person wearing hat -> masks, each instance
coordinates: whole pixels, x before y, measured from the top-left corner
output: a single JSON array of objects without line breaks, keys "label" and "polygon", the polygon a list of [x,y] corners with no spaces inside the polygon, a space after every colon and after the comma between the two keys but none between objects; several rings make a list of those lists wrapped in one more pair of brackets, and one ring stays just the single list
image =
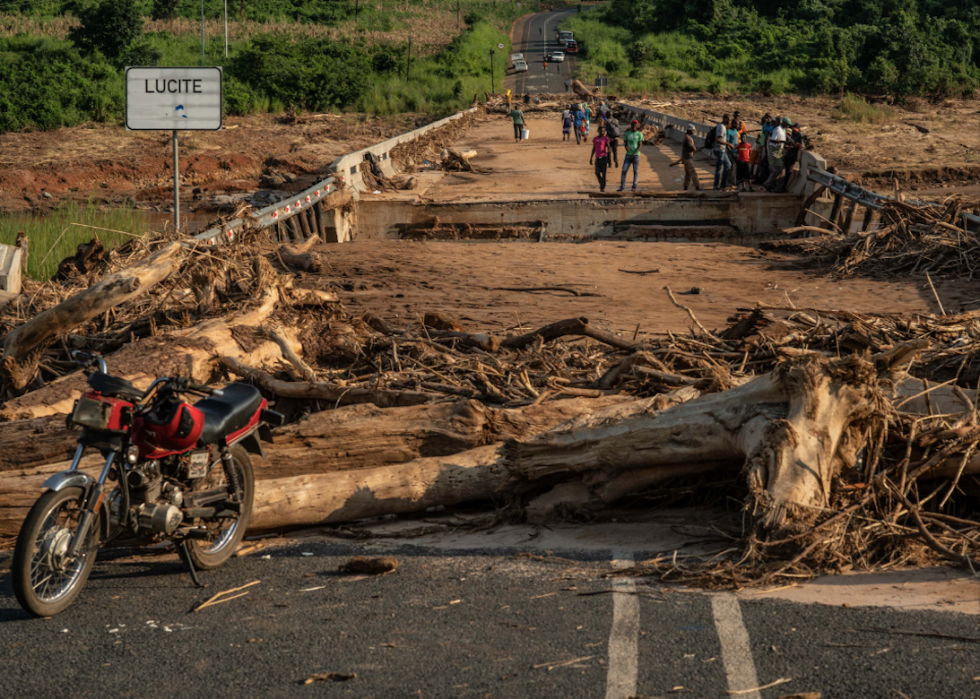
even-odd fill
[{"label": "person wearing hat", "polygon": [[680,162],[683,165],[685,173],[683,183],[683,190],[687,190],[690,183],[696,192],[701,190],[699,179],[693,159],[693,154],[699,150],[696,146],[694,139],[696,128],[694,124],[689,124],[686,130],[686,134],[682,144],[682,150]]},{"label": "person wearing hat", "polygon": [[617,191],[621,192],[625,191],[627,173],[632,166],[633,170],[633,179],[632,192],[636,191],[638,183],[639,152],[643,142],[643,134],[638,120],[634,119],[631,123],[631,127],[623,136],[625,150],[621,175],[621,186]]},{"label": "person wearing hat", "polygon": [[768,157],[770,172],[769,176],[764,185],[766,191],[774,191],[776,184],[783,169],[787,143],[787,133],[786,129],[792,125],[792,120],[787,117],[782,117],[777,125],[773,130],[769,140]]}]

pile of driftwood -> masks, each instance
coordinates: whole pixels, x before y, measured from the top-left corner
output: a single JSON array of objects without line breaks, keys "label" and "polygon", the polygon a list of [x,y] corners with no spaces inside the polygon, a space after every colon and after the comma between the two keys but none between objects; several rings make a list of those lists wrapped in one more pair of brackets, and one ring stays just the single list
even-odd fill
[{"label": "pile of driftwood", "polygon": [[814,238],[798,244],[797,248],[817,264],[831,267],[835,273],[844,276],[859,275],[890,278],[912,274],[928,274],[933,277],[972,280],[980,276],[980,236],[963,228],[961,212],[978,207],[978,202],[965,200],[959,196],[953,196],[941,203],[916,205],[897,200],[887,202],[880,212],[879,224],[859,233]]},{"label": "pile of driftwood", "polygon": [[[708,331],[691,315],[694,331],[640,344],[580,317],[500,335],[479,332],[436,312],[396,325],[377,316],[350,317],[314,274],[295,275],[271,246],[224,248],[219,255],[160,240],[141,258],[135,247],[112,258],[110,273],[102,278],[36,285],[0,316],[5,333],[0,438],[0,537],[12,537],[47,475],[64,467],[75,445],[63,419],[85,384],[68,357],[72,348],[103,350],[111,371],[143,387],[158,375],[189,375],[200,381],[247,380],[257,385],[291,421],[277,432],[268,456],[257,463],[256,528],[342,522],[477,500],[495,500],[516,516],[534,519],[588,515],[679,479],[726,477],[744,484],[745,528],[715,562],[653,561],[635,570],[738,584],[855,566],[910,563],[938,554],[967,565],[977,558],[980,424],[976,413],[980,316],[873,316],[809,309],[743,309],[722,330]],[[96,454],[82,468],[99,468]]]}]

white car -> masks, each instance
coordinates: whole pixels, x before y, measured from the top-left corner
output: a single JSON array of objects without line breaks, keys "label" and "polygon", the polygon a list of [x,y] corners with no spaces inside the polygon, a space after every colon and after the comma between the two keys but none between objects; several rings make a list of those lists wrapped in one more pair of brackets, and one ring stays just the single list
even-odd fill
[{"label": "white car", "polygon": [[527,63],[523,60],[518,60],[513,62],[515,72],[528,72],[528,67]]},{"label": "white car", "polygon": [[549,61],[554,62],[562,62],[565,60],[565,56],[564,52],[558,51],[553,53],[549,59]]},{"label": "white car", "polygon": [[515,53],[510,55],[511,63],[515,65],[519,62],[525,62],[525,59],[522,53]]}]

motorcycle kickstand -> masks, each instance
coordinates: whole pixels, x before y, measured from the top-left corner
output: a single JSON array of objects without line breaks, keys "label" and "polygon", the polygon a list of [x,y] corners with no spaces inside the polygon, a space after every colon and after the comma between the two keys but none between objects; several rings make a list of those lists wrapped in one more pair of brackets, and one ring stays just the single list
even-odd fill
[{"label": "motorcycle kickstand", "polygon": [[195,568],[189,552],[186,540],[180,543],[178,550],[181,558],[188,568],[191,578],[195,586],[199,588],[205,588],[206,586],[200,582]]}]

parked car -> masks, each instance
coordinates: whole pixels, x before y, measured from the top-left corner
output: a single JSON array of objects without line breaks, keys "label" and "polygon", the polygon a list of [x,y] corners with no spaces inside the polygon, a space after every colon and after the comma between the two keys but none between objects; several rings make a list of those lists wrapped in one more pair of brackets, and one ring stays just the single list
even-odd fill
[{"label": "parked car", "polygon": [[511,63],[516,67],[517,62],[525,62],[525,59],[522,53],[515,53],[510,56]]},{"label": "parked car", "polygon": [[524,72],[528,71],[528,67],[527,63],[523,60],[514,61],[514,68],[515,72]]},{"label": "parked car", "polygon": [[569,40],[565,45],[565,52],[574,54],[578,52],[577,42],[573,40]]},{"label": "parked car", "polygon": [[561,51],[557,51],[552,54],[548,60],[552,62],[563,62],[565,58],[565,54]]},{"label": "parked car", "polygon": [[573,32],[569,31],[559,31],[558,37],[558,41],[559,45],[565,45],[569,41],[573,40]]}]

